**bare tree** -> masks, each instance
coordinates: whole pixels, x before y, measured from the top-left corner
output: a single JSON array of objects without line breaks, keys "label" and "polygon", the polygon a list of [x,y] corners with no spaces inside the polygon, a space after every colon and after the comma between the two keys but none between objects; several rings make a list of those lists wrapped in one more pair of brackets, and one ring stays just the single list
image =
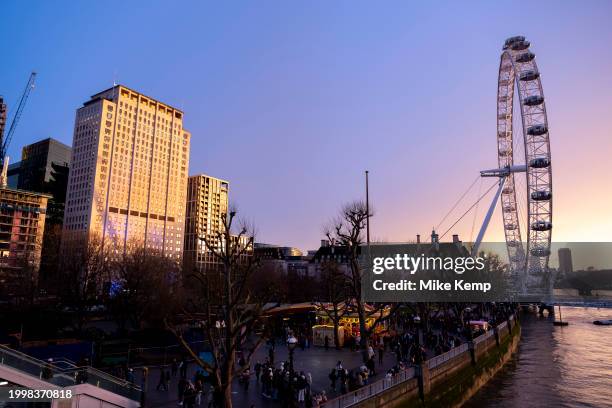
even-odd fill
[{"label": "bare tree", "polygon": [[58,292],[62,305],[73,312],[75,317],[75,327],[80,333],[86,321],[89,310],[100,301],[103,283],[108,280],[108,255],[107,251],[99,238],[94,236],[89,238],[86,242],[80,242],[64,248],[57,277]]},{"label": "bare tree", "polygon": [[[379,304],[366,305],[361,296],[362,284],[362,270],[360,266],[359,259],[363,238],[363,234],[368,218],[372,216],[368,211],[364,202],[360,201],[355,201],[346,205],[342,208],[338,217],[333,221],[326,234],[332,245],[340,245],[347,249],[349,268],[348,278],[349,282],[348,288],[359,319],[360,337],[360,347],[364,362],[368,360],[368,351],[369,341],[375,327],[380,323],[390,318],[400,305],[395,303],[388,311],[385,305]],[[373,319],[373,323],[368,327],[366,323],[369,319]]]},{"label": "bare tree", "polygon": [[130,250],[125,252],[111,263],[112,280],[117,284],[108,300],[109,309],[115,318],[120,330],[125,331],[128,327],[140,329],[144,323],[163,326],[163,322],[166,317],[175,313],[180,299],[179,293],[180,271],[178,264],[173,260],[163,255],[160,251],[146,247],[140,242],[131,242]]},{"label": "bare tree", "polygon": [[339,330],[340,320],[350,312],[350,298],[348,291],[349,280],[346,274],[334,260],[324,262],[321,269],[321,279],[322,289],[324,293],[322,299],[318,303],[319,309],[323,311],[332,322],[334,329],[334,342],[336,349],[340,348],[339,338],[338,334]]},{"label": "bare tree", "polygon": [[[249,278],[257,268],[258,264],[252,254],[254,238],[251,229],[243,224],[236,235],[231,232],[236,221],[236,211],[222,215],[221,230],[217,233],[210,236],[201,237],[206,249],[218,261],[218,268],[192,272],[191,281],[199,282],[198,289],[195,298],[200,299],[201,303],[195,303],[185,309],[184,314],[189,321],[197,321],[212,352],[212,362],[204,361],[190,345],[178,325],[168,323],[168,328],[173,331],[187,352],[204,371],[210,374],[215,392],[216,403],[227,408],[232,408],[232,380],[241,374],[250,363],[251,357],[262,342],[262,337],[249,343],[248,338],[260,320],[262,314],[263,304],[262,299],[254,299],[248,284]],[[240,368],[235,367],[237,351],[242,351],[246,364]]]}]

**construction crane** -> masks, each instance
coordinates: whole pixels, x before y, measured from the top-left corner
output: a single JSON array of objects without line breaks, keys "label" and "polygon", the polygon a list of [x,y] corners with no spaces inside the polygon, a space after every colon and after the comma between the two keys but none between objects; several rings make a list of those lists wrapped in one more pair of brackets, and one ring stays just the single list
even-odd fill
[{"label": "construction crane", "polygon": [[36,72],[32,72],[30,76],[26,87],[21,97],[21,99],[13,117],[10,127],[5,137],[0,133],[0,166],[2,166],[9,146],[22,113],[28,98],[31,91],[34,87],[36,75]]}]

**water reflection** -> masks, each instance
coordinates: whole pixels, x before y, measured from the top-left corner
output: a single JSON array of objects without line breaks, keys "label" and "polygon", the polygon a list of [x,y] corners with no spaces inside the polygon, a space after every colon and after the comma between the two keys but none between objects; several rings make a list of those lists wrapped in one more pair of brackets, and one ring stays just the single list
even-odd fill
[{"label": "water reflection", "polygon": [[518,352],[514,357],[481,391],[465,404],[466,407],[598,407],[612,407],[612,326],[597,326],[592,324],[593,320],[612,318],[612,309],[572,308],[562,308],[563,320],[570,322],[568,327],[553,327],[551,321],[547,317],[542,318],[534,314],[524,314],[522,318],[522,337]]}]

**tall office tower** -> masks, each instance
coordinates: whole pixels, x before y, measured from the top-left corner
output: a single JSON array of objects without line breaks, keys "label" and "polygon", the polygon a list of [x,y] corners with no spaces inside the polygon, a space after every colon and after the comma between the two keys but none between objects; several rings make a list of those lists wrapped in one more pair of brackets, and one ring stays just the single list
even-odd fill
[{"label": "tall office tower", "polygon": [[190,134],[183,129],[183,112],[175,108],[121,85],[118,85],[92,96],[76,113],[72,154],[63,231],[63,246],[78,245],[85,240],[98,236],[102,243],[110,245],[115,255],[137,246],[158,250],[162,254],[180,262],[182,257]]},{"label": "tall office tower", "polygon": [[213,242],[216,234],[223,231],[223,225],[222,216],[228,212],[228,198],[229,182],[203,174],[202,175],[190,176],[188,180],[185,231],[184,256],[184,271],[189,272],[195,269],[200,271],[209,269],[219,264],[212,253],[206,249],[205,245],[199,238],[206,238]]},{"label": "tall office tower", "polygon": [[23,147],[17,184],[19,189],[31,191],[50,193],[48,184],[53,181],[54,177],[58,171],[67,173],[70,162],[71,148],[68,146],[52,138],[47,138]]},{"label": "tall office tower", "polygon": [[559,268],[559,272],[565,274],[573,272],[573,264],[571,250],[570,248],[558,248]]}]

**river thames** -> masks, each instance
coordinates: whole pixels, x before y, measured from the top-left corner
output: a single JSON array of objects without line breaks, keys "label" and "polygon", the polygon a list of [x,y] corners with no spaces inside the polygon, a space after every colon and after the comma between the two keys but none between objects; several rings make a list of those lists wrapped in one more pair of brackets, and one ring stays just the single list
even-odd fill
[{"label": "river thames", "polygon": [[598,407],[612,407],[612,326],[593,326],[593,320],[612,319],[612,309],[603,309],[564,307],[562,311],[562,319],[570,323],[567,327],[553,327],[550,319],[533,314],[522,314],[522,336],[518,351],[500,372],[468,402],[463,406],[472,408],[489,407]]}]

